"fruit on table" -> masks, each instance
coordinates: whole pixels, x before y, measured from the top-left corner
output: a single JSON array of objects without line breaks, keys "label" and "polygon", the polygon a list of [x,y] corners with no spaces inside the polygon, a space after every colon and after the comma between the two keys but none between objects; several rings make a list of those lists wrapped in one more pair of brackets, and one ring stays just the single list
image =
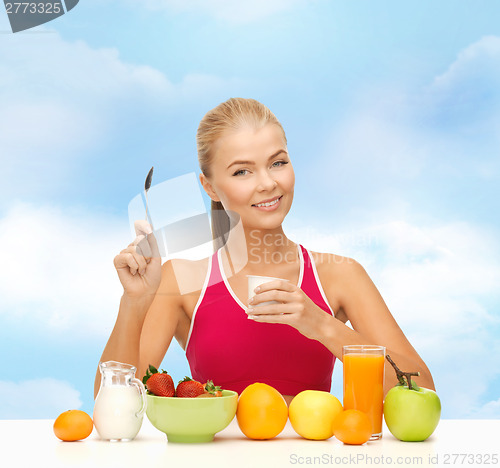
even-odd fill
[{"label": "fruit on table", "polygon": [[187,376],[177,384],[177,388],[175,388],[172,377],[165,371],[159,372],[153,365],[149,365],[145,375],[142,380],[149,393],[156,396],[167,397],[195,398],[196,397],[217,397],[222,396],[222,390],[220,386],[216,386],[211,379],[204,384]]},{"label": "fruit on table", "polygon": [[333,436],[332,422],[337,415],[343,411],[342,405],[338,399],[330,393],[325,391],[309,390],[305,390],[296,395],[292,400],[289,407],[289,416],[291,424],[296,433],[307,439],[318,440],[325,440]]},{"label": "fruit on table", "polygon": [[186,376],[183,380],[179,381],[176,390],[176,396],[184,398],[194,398],[199,396],[205,393],[205,388],[203,384]]},{"label": "fruit on table", "polygon": [[399,382],[396,386],[389,390],[384,401],[384,416],[387,426],[392,434],[401,441],[421,441],[425,440],[433,433],[439,422],[441,413],[441,405],[439,397],[433,390],[417,386],[411,379],[411,375],[420,375],[416,372],[401,372],[389,355],[387,358],[396,371]]},{"label": "fruit on table", "polygon": [[222,396],[222,390],[220,386],[215,386],[212,380],[208,380],[204,386],[205,391],[204,395],[213,396],[217,397]]},{"label": "fruit on table", "polygon": [[75,441],[87,438],[92,433],[93,427],[93,422],[91,417],[86,412],[79,410],[69,410],[60,414],[56,419],[53,426],[54,434],[60,439],[64,441]]},{"label": "fruit on table", "polygon": [[349,409],[343,411],[336,416],[333,422],[333,432],[336,438],[343,442],[344,444],[357,445],[363,444],[369,440],[372,434],[372,424],[368,415],[364,412],[354,409]]},{"label": "fruit on table", "polygon": [[285,427],[288,417],[288,407],[282,395],[273,387],[263,383],[253,383],[245,388],[241,393],[238,400],[236,415],[238,424],[243,434],[249,438],[262,440],[276,437]]},{"label": "fruit on table", "polygon": [[160,372],[153,366],[149,364],[146,374],[143,378],[143,383],[146,387],[149,392],[157,396],[172,397],[175,395],[175,388],[172,377],[165,371]]}]

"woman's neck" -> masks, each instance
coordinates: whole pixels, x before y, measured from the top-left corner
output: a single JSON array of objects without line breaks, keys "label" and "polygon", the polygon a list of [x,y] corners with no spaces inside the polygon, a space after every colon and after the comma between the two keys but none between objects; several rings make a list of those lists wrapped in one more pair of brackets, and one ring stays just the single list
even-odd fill
[{"label": "woman's neck", "polygon": [[240,272],[244,274],[255,274],[267,276],[273,276],[288,264],[297,262],[298,258],[297,253],[297,245],[286,237],[281,226],[272,230],[266,230],[244,227],[240,221],[236,226],[231,229],[229,235],[228,240],[224,247],[222,252],[225,262],[233,274]]}]

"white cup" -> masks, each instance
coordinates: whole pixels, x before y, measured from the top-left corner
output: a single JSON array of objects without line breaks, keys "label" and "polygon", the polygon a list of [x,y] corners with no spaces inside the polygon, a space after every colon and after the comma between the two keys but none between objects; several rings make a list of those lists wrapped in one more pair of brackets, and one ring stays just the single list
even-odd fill
[{"label": "white cup", "polygon": [[[249,302],[255,295],[254,289],[265,283],[267,283],[276,280],[283,280],[280,278],[263,276],[247,275],[248,281],[248,300]],[[280,303],[277,301],[269,301],[257,304],[256,303],[255,307],[260,306]],[[289,280],[284,280],[287,281]]]}]

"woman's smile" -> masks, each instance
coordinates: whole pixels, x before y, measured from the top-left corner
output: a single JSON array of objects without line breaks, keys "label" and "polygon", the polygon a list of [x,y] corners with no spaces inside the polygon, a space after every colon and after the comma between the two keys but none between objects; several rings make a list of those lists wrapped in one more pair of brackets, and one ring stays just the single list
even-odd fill
[{"label": "woman's smile", "polygon": [[252,207],[254,207],[262,211],[273,211],[279,208],[283,196],[282,195],[269,199],[265,200],[257,204],[253,204]]}]

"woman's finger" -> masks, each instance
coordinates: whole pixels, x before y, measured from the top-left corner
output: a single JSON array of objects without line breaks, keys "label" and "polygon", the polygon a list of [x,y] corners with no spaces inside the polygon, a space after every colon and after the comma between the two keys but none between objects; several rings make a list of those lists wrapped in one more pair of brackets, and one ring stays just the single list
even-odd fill
[{"label": "woman's finger", "polygon": [[141,275],[144,275],[147,266],[147,262],[143,255],[139,252],[137,250],[137,246],[131,245],[125,250],[125,253],[132,255],[138,267],[138,270]]},{"label": "woman's finger", "polygon": [[136,252],[144,257],[146,262],[149,263],[150,260],[152,256],[152,253],[150,245],[145,235],[139,235],[134,242],[136,247]]},{"label": "woman's finger", "polygon": [[137,253],[137,248],[133,248],[135,249],[131,253],[139,268],[138,271],[141,276],[145,274],[147,266],[147,264],[146,260],[143,255],[138,252]]},{"label": "woman's finger", "polygon": [[161,257],[157,241],[155,236],[153,232],[146,237],[146,238],[149,245],[150,252],[150,256],[152,259],[156,259],[157,261],[161,262]]},{"label": "woman's finger", "polygon": [[279,290],[291,292],[298,288],[287,280],[282,279],[278,279],[269,282],[263,283],[255,289],[260,293],[267,291],[274,290]]},{"label": "woman's finger", "polygon": [[116,256],[114,260],[114,264],[116,269],[122,269],[129,268],[131,275],[135,275],[139,269],[139,264],[134,256],[131,252],[124,252]]},{"label": "woman's finger", "polygon": [[136,220],[134,223],[134,228],[137,236],[142,235],[148,235],[153,233],[153,231],[152,227],[147,221],[143,220]]},{"label": "woman's finger", "polygon": [[283,291],[274,289],[269,291],[259,293],[252,297],[248,304],[257,305],[264,302],[271,301],[275,301],[283,303],[288,302],[293,299],[290,294],[290,292]]},{"label": "woman's finger", "polygon": [[[140,245],[140,250],[146,259],[154,258],[159,260],[156,261],[161,261],[161,257],[158,246],[156,238],[154,234],[151,225],[147,221],[143,220],[138,220],[134,222],[134,226],[137,236],[135,241],[135,245]],[[147,243],[143,241],[147,241]]]},{"label": "woman's finger", "polygon": [[268,316],[273,315],[291,314],[291,313],[295,312],[295,308],[292,304],[281,303],[277,304],[272,304],[264,305],[256,307],[249,307],[246,311],[248,315]]},{"label": "woman's finger", "polygon": [[137,235],[133,242],[130,245],[129,243],[129,247],[133,246],[137,246],[146,236],[144,234],[141,234]]},{"label": "woman's finger", "polygon": [[290,315],[289,314],[285,314],[281,313],[283,314],[276,314],[256,315],[250,314],[248,315],[248,319],[258,322],[267,323],[277,323],[288,324],[289,319]]}]

